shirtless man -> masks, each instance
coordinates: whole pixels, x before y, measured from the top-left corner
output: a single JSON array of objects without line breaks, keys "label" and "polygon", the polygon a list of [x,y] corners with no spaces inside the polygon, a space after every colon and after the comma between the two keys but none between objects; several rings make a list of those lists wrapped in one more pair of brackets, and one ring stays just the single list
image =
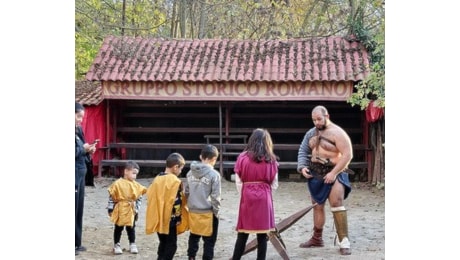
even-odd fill
[{"label": "shirtless man", "polygon": [[344,172],[353,157],[351,141],[346,132],[340,127],[330,121],[329,115],[327,109],[323,106],[316,106],[312,111],[312,119],[315,127],[311,128],[305,135],[301,143],[298,154],[298,164],[297,169],[307,180],[308,186],[312,199],[312,203],[319,203],[313,209],[313,235],[307,242],[300,244],[300,248],[323,247],[324,243],[322,237],[322,233],[325,222],[325,200],[329,200],[330,208],[333,214],[341,255],[351,255],[350,243],[348,235],[347,213],[342,201],[346,199],[351,190],[350,182],[348,177],[348,173]]}]

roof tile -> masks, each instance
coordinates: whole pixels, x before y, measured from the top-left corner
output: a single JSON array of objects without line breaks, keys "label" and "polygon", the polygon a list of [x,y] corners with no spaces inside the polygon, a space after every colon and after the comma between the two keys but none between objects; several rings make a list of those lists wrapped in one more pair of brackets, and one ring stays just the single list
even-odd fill
[{"label": "roof tile", "polygon": [[80,103],[83,105],[97,105],[103,100],[102,95],[101,86],[100,82],[95,82],[84,80],[80,81],[76,81],[75,84],[75,101]]},{"label": "roof tile", "polygon": [[192,81],[334,81],[358,81],[363,79],[369,74],[369,57],[365,48],[358,42],[339,37],[312,38],[307,39],[269,40],[190,39],[169,39],[108,36],[104,41],[99,52],[86,76],[86,80],[99,81]]}]

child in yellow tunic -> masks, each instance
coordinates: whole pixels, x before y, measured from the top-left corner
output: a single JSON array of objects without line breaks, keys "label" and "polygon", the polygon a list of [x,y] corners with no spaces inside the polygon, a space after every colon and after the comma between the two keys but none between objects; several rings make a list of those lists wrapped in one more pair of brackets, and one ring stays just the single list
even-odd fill
[{"label": "child in yellow tunic", "polygon": [[166,166],[165,170],[157,175],[147,190],[146,226],[146,234],[157,233],[159,240],[159,244],[157,252],[158,259],[167,260],[172,260],[177,250],[177,235],[185,232],[188,228],[188,216],[186,208],[186,200],[184,195],[182,181],[178,178],[185,164],[183,156],[178,153],[171,153],[166,160]]},{"label": "child in yellow tunic", "polygon": [[114,254],[122,254],[123,250],[121,249],[120,242],[122,232],[125,227],[127,232],[130,245],[130,252],[136,254],[139,252],[135,243],[135,223],[137,219],[138,213],[140,207],[142,195],[147,191],[146,187],[135,181],[137,175],[139,171],[139,165],[133,161],[128,161],[125,166],[123,178],[117,180],[108,188],[109,196],[108,212],[111,220],[114,224],[114,246],[113,250]]}]

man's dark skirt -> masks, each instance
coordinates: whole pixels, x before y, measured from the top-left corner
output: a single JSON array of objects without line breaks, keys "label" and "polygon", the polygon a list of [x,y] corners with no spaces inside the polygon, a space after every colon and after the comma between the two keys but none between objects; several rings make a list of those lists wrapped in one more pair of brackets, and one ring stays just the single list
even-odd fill
[{"label": "man's dark skirt", "polygon": [[[327,199],[334,183],[330,184],[326,184],[323,179],[318,178],[315,177],[308,179],[307,184],[308,188],[313,199],[319,204],[323,204]],[[348,173],[343,172],[338,175],[336,180],[343,184],[345,189],[344,199],[346,199],[351,191],[351,184],[349,180]],[[310,168],[310,174],[316,175]]]}]

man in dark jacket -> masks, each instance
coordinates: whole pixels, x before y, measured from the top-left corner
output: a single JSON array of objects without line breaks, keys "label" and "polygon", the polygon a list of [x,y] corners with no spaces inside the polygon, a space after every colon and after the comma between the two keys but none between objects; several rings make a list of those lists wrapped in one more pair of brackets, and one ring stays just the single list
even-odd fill
[{"label": "man in dark jacket", "polygon": [[78,255],[80,251],[86,251],[85,247],[81,245],[82,239],[82,227],[84,203],[85,189],[85,177],[87,170],[87,161],[89,156],[93,154],[96,150],[95,144],[90,144],[86,143],[84,139],[84,135],[82,130],[81,125],[84,115],[84,107],[80,104],[76,102],[75,105],[75,255]]}]

